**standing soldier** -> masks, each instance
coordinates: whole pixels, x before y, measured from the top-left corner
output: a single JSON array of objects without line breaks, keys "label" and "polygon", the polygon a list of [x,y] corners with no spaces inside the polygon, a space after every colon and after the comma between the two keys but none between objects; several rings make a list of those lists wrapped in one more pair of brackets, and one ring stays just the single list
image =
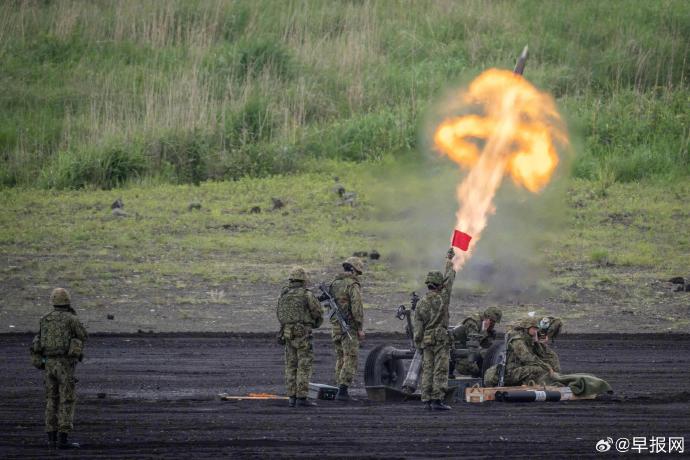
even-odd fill
[{"label": "standing soldier", "polygon": [[363,327],[363,307],[361,295],[361,288],[358,276],[362,274],[364,269],[362,261],[355,257],[350,257],[342,264],[344,272],[336,276],[329,289],[330,294],[345,317],[350,329],[357,334],[348,336],[335,318],[331,318],[332,330],[332,338],[336,353],[335,379],[338,386],[336,399],[342,401],[349,401],[348,389],[353,382],[357,369],[360,341],[365,338]]},{"label": "standing soldier", "polygon": [[450,410],[451,407],[443,403],[448,383],[449,360],[451,339],[448,332],[449,318],[449,306],[452,288],[456,273],[453,267],[452,260],[455,254],[452,247],[448,252],[445,270],[445,275],[438,271],[429,271],[425,282],[429,290],[417,306],[415,313],[414,335],[415,347],[423,350],[422,385],[422,400],[425,404],[427,409],[442,410]]},{"label": "standing soldier", "polygon": [[320,304],[311,291],[306,288],[307,278],[304,269],[300,267],[294,267],[291,272],[289,278],[289,285],[282,290],[278,303],[277,316],[281,326],[281,338],[285,346],[285,368],[286,384],[290,407],[300,406],[305,407],[315,406],[316,404],[307,400],[310,378],[312,373],[313,359],[312,328],[317,328],[321,325],[323,320]]},{"label": "standing soldier", "polygon": [[78,448],[80,444],[68,442],[68,434],[72,429],[76,396],[75,391],[75,372],[76,362],[82,360],[84,343],[88,334],[70,304],[70,296],[64,288],[57,288],[52,291],[51,299],[54,309],[40,320],[40,328],[32,343],[31,351],[33,364],[37,367],[45,370],[46,410],[45,409],[46,427],[50,447],[57,447],[61,449]]}]

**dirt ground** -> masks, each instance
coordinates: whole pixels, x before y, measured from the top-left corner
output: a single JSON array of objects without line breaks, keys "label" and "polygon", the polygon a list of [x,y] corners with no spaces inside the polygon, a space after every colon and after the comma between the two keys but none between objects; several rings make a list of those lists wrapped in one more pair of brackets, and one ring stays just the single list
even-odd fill
[{"label": "dirt ground", "polygon": [[[546,458],[599,457],[594,445],[602,438],[669,436],[687,437],[690,428],[690,335],[566,335],[555,344],[566,372],[590,372],[609,381],[616,393],[613,401],[511,404],[491,402],[476,406],[457,402],[449,413],[426,413],[418,402],[387,404],[366,401],[362,372],[367,353],[375,346],[386,342],[404,347],[404,336],[392,334],[371,334],[362,350],[355,391],[358,401],[347,404],[321,401],[316,409],[290,409],[284,401],[221,402],[216,395],[222,391],[241,396],[249,392],[283,393],[282,350],[267,334],[178,334],[96,335],[89,339],[86,359],[78,368],[78,402],[74,438],[84,446],[80,451],[50,453],[44,446],[42,373],[30,367],[27,351],[32,337],[26,334],[0,335],[4,363],[0,382],[0,458],[62,457],[67,458],[293,458],[419,458],[442,457],[483,458],[487,457]],[[330,383],[334,358],[326,334],[315,338],[315,372],[313,381]],[[631,451],[632,458],[644,456]]]}]

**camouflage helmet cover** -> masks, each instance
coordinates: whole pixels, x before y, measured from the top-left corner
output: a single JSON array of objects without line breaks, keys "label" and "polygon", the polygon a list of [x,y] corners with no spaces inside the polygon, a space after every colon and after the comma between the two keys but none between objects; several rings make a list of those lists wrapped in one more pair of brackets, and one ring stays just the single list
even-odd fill
[{"label": "camouflage helmet cover", "polygon": [[490,319],[497,323],[500,323],[502,317],[502,313],[501,310],[496,307],[491,306],[493,307],[488,307],[483,313],[482,315],[484,319]]},{"label": "camouflage helmet cover", "polygon": [[443,284],[443,280],[444,280],[443,274],[439,271],[429,271],[426,277],[425,284],[432,284],[439,285]]},{"label": "camouflage helmet cover", "polygon": [[342,263],[343,267],[347,268],[348,264],[350,266],[360,274],[362,274],[364,269],[364,265],[360,258],[356,257],[350,257]]},{"label": "camouflage helmet cover", "polygon": [[513,328],[516,329],[522,329],[527,330],[533,327],[536,328],[540,327],[539,326],[539,322],[536,318],[531,317],[525,318],[524,318],[517,321],[513,324]]},{"label": "camouflage helmet cover", "polygon": [[305,270],[301,267],[298,266],[294,266],[290,272],[289,276],[289,280],[294,281],[305,281],[306,283],[307,278]]},{"label": "camouflage helmet cover", "polygon": [[71,301],[70,300],[70,296],[67,290],[63,288],[55,288],[51,294],[51,302],[53,306],[66,306],[70,305]]}]

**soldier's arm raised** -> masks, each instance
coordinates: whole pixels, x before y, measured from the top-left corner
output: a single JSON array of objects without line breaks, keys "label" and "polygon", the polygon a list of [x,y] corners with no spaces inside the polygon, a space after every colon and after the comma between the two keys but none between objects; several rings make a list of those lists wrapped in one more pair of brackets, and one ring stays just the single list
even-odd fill
[{"label": "soldier's arm raised", "polygon": [[444,277],[443,287],[441,293],[443,300],[447,305],[450,301],[451,293],[456,273],[454,269],[452,260],[454,256],[454,252],[452,248],[448,252],[448,256],[446,260],[446,264],[445,268]]}]

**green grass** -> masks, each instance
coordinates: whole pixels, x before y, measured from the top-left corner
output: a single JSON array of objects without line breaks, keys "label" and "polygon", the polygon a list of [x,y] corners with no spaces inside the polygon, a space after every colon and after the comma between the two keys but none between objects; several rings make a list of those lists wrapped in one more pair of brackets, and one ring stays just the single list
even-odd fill
[{"label": "green grass", "polygon": [[555,96],[569,119],[578,147],[572,171],[576,177],[600,182],[599,194],[606,194],[609,183],[654,178],[686,180],[690,171],[689,136],[688,44],[690,40],[690,4],[684,0],[602,2],[593,0],[574,2],[511,1],[401,2],[290,2],[278,9],[272,1],[178,0],[159,2],[58,1],[2,3],[0,16],[0,186],[37,186],[57,189],[112,188],[132,180],[174,184],[314,171],[324,158],[359,161],[404,156],[427,147],[419,140],[429,111],[448,89],[490,67],[511,68],[521,47],[528,42],[531,52],[525,76]]}]

